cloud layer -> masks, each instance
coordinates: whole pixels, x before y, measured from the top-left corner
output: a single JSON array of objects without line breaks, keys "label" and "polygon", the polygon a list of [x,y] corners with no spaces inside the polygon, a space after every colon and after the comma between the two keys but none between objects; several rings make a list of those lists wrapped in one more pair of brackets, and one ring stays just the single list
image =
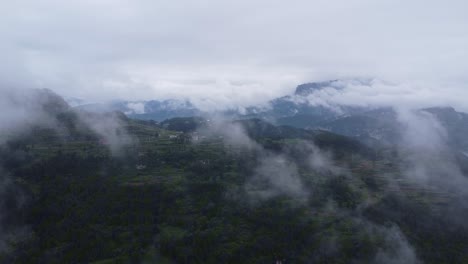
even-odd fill
[{"label": "cloud layer", "polygon": [[369,0],[331,1],[318,0],[312,1],[297,0],[291,1],[179,1],[175,2],[138,0],[134,1],[67,1],[41,0],[32,2],[22,0],[3,4],[0,13],[0,54],[4,60],[0,70],[1,86],[20,87],[50,88],[64,95],[96,100],[123,98],[132,99],[148,99],[174,97],[205,98],[224,104],[251,104],[261,102],[291,91],[296,84],[306,81],[358,76],[371,77],[400,82],[419,81],[436,84],[438,94],[447,92],[446,82],[460,87],[467,81],[468,55],[465,51],[468,44],[468,18],[465,14],[468,4],[460,0],[447,2],[433,1],[373,1]]}]

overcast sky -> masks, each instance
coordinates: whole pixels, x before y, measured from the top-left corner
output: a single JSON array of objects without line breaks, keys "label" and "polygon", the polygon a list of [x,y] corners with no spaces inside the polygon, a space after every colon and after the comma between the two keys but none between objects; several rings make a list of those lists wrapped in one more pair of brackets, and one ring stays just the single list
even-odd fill
[{"label": "overcast sky", "polygon": [[468,105],[468,2],[464,0],[435,1],[431,0],[323,0],[283,1],[267,0],[200,1],[177,0],[167,1],[145,0],[94,0],[64,1],[57,0],[9,1],[3,0],[0,7],[0,82],[3,87],[22,87],[51,88],[62,95],[94,100],[123,99],[153,99],[173,97],[207,98],[223,104],[256,103],[290,92],[301,82],[354,77],[372,77],[398,84],[397,94],[401,89],[400,84],[411,91],[413,83],[420,86],[430,85],[431,99],[436,101],[439,93],[452,93],[446,100]]}]

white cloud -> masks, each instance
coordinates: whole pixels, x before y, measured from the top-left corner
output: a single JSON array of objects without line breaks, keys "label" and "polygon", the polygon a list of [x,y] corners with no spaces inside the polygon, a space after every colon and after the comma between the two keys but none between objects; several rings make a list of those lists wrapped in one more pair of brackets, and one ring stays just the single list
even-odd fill
[{"label": "white cloud", "polygon": [[129,113],[132,114],[144,114],[145,112],[145,103],[143,102],[130,102],[132,103],[127,103],[126,107],[127,106],[130,110]]},{"label": "white cloud", "polygon": [[207,98],[214,106],[229,104],[235,105],[262,102],[292,90],[295,85],[304,81],[357,76],[367,76],[404,83],[408,81],[423,81],[433,84],[439,94],[449,89],[440,85],[449,81],[459,85],[466,83],[468,63],[468,18],[465,14],[468,4],[464,1],[374,1],[370,0],[330,1],[319,0],[271,1],[143,1],[58,1],[52,0],[20,1],[3,3],[0,13],[0,53],[5,60],[0,69],[1,84],[11,86],[48,87],[64,95],[89,99],[113,99],[117,98],[142,99],[173,97]]},{"label": "white cloud", "polygon": [[461,83],[449,82],[433,83],[425,81],[409,81],[397,83],[392,83],[376,79],[372,79],[365,82],[344,79],[333,83],[330,87],[326,87],[314,91],[305,97],[301,96],[292,97],[291,100],[297,103],[307,103],[313,105],[321,105],[336,109],[339,113],[339,106],[343,105],[373,107],[390,107],[406,109],[413,109],[433,107],[444,107],[451,106],[460,111],[468,112],[467,97],[468,99],[468,87]]}]

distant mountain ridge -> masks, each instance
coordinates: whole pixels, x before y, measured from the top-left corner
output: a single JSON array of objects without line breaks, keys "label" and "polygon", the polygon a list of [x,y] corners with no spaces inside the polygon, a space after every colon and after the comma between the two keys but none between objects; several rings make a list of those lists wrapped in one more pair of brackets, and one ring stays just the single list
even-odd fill
[{"label": "distant mountain ridge", "polygon": [[326,87],[332,87],[340,80],[329,80],[331,81],[318,82],[314,82],[301,84],[297,86],[294,94],[296,95],[303,96],[307,96],[311,94],[316,90],[320,90]]},{"label": "distant mountain ridge", "polygon": [[[287,95],[271,100],[266,107],[249,106],[242,111],[232,109],[215,113],[231,119],[258,119],[265,120],[276,125],[283,125],[314,130],[319,129],[328,131],[357,139],[368,144],[393,144],[398,141],[401,125],[397,119],[397,113],[391,108],[354,107],[343,105],[328,105],[312,102],[323,93],[345,90],[348,83],[360,85],[370,85],[372,80],[352,79],[354,80],[334,80],[318,82],[305,83],[297,86],[293,94]],[[92,111],[121,111],[131,118],[146,120],[152,120],[160,122],[164,120],[179,117],[202,116],[213,113],[208,113],[201,110],[188,100],[170,99],[166,100],[136,101],[118,101],[107,104],[82,105],[77,107]],[[433,115],[447,131],[450,145],[468,153],[468,139],[464,136],[468,134],[468,114],[458,112],[451,108],[434,107],[419,110]]]},{"label": "distant mountain ridge", "polygon": [[135,101],[115,101],[108,103],[101,103],[83,104],[74,107],[84,110],[94,112],[98,112],[119,111],[125,113],[128,117],[143,120],[149,120],[162,121],[169,118],[180,117],[187,117],[199,115],[203,112],[198,109],[188,100],[169,99],[165,100]]},{"label": "distant mountain ridge", "polygon": [[[333,80],[329,81],[307,83],[297,86],[294,94],[281,97],[270,101],[268,105],[267,109],[255,106],[246,107],[245,111],[240,111],[236,109],[229,109],[219,113],[230,116],[245,117],[256,117],[274,120],[281,118],[290,117],[299,114],[311,115],[317,118],[327,116],[335,116],[336,112],[324,106],[311,106],[304,100],[298,102],[298,97],[303,99],[317,91],[329,87],[333,89],[341,89],[342,85],[339,80]],[[108,103],[91,103],[87,104],[82,100],[75,98],[71,98],[68,100],[71,106],[90,111],[122,111],[130,117],[138,119],[151,119],[157,121],[162,121],[168,118],[177,117],[187,117],[205,113],[188,100],[178,99],[153,100],[143,101],[116,101]]]}]

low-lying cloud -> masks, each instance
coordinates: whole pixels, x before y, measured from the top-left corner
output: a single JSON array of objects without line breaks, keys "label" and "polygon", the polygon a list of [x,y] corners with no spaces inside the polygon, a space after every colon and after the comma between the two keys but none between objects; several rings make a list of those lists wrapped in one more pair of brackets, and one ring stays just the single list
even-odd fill
[{"label": "low-lying cloud", "polygon": [[315,105],[326,106],[339,112],[341,106],[375,107],[389,107],[401,109],[415,109],[431,107],[445,107],[450,106],[455,108],[460,111],[468,112],[467,104],[468,90],[464,84],[449,83],[414,82],[410,81],[396,82],[392,83],[387,80],[377,79],[345,79],[334,82],[328,87],[314,91],[306,97],[298,96],[291,98],[294,102]]}]

